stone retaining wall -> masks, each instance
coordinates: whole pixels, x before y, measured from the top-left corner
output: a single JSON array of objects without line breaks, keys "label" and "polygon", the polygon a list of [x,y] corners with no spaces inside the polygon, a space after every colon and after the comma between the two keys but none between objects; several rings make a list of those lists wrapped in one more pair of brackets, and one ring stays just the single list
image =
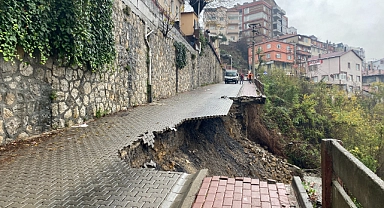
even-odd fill
[{"label": "stone retaining wall", "polygon": [[[20,50],[19,54],[24,61],[5,62],[0,56],[0,145],[9,143],[18,139],[25,139],[53,129],[66,127],[81,123],[95,117],[127,109],[132,106],[148,103],[148,48],[145,42],[145,33],[154,30],[148,38],[152,53],[152,99],[159,99],[173,96],[177,93],[192,90],[200,86],[222,81],[222,72],[219,61],[212,50],[208,46],[200,56],[174,29],[166,39],[158,28],[143,17],[134,13],[134,8],[129,15],[122,10],[128,6],[121,1],[114,1],[115,36],[117,56],[114,64],[108,72],[98,73],[77,67],[59,67],[55,60],[49,59],[45,65],[41,65],[38,60],[31,59]],[[187,66],[182,69],[175,69],[175,54],[174,41],[183,42],[187,47]],[[196,58],[192,61],[192,53]]]}]

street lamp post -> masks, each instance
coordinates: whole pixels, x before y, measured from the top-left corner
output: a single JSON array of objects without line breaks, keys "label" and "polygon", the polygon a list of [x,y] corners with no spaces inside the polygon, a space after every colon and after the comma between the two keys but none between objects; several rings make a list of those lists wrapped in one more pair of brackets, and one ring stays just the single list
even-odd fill
[{"label": "street lamp post", "polygon": [[255,65],[254,67],[255,63],[255,33],[258,34],[259,34],[258,28],[262,26],[258,23],[256,24],[250,24],[249,26],[252,30],[252,36],[253,34],[252,39],[252,65],[251,67],[252,73],[254,77],[256,76],[255,71]]},{"label": "street lamp post", "polygon": [[230,59],[230,68],[232,71],[232,57],[233,56],[229,55]]}]

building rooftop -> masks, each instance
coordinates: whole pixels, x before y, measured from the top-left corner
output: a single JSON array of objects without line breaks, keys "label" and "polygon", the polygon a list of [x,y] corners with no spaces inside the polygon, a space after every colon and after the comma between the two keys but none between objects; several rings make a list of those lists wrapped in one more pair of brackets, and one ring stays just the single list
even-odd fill
[{"label": "building rooftop", "polygon": [[319,56],[313,56],[309,59],[308,60],[308,61],[319,60],[327,59],[332,58],[343,56],[343,55],[352,51],[355,55],[361,59],[361,57],[353,50],[349,50],[347,51],[342,51],[336,52],[325,54],[321,54],[319,58]]}]

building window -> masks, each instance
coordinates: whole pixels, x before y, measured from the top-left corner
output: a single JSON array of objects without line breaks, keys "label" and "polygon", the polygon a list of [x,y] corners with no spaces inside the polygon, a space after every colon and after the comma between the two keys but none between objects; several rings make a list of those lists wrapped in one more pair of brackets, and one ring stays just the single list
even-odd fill
[{"label": "building window", "polygon": [[329,81],[329,76],[327,75],[323,75],[322,78],[323,81]]},{"label": "building window", "polygon": [[349,86],[348,92],[353,92],[353,86]]},{"label": "building window", "polygon": [[289,56],[288,54],[287,59],[290,60],[292,59],[290,54]]},{"label": "building window", "polygon": [[231,40],[234,41],[235,41],[235,36],[231,36]]},{"label": "building window", "polygon": [[277,44],[277,48],[280,49],[281,47],[281,45],[279,44]]},{"label": "building window", "polygon": [[249,8],[245,8],[244,10],[244,14],[248,14],[249,12]]},{"label": "building window", "polygon": [[179,20],[179,16],[180,12],[179,13],[179,8],[180,7],[176,6],[176,18],[174,19]]},{"label": "building window", "polygon": [[356,64],[356,70],[359,71],[360,71],[360,64]]},{"label": "building window", "polygon": [[349,75],[349,81],[353,81],[353,75]]},{"label": "building window", "polygon": [[338,80],[339,78],[339,74],[335,74],[333,75],[334,79],[334,80]]},{"label": "building window", "polygon": [[318,69],[318,65],[311,65],[313,66],[309,66],[309,71],[317,71]]},{"label": "building window", "polygon": [[347,76],[346,73],[341,73],[340,76],[340,80],[346,80]]},{"label": "building window", "polygon": [[318,77],[316,76],[314,77],[312,77],[313,82],[318,82]]},{"label": "building window", "polygon": [[271,48],[271,44],[267,44],[267,49],[270,49]]},{"label": "building window", "polygon": [[360,82],[360,76],[356,76],[356,81],[359,82]]},{"label": "building window", "polygon": [[291,50],[290,46],[287,46],[287,52],[290,52]]},{"label": "building window", "polygon": [[278,53],[275,55],[277,56],[275,57],[280,59],[281,57],[281,55],[282,54]]},{"label": "building window", "polygon": [[348,69],[350,69],[350,62],[348,62]]},{"label": "building window", "polygon": [[269,59],[270,58],[270,54],[268,53],[266,57]]}]

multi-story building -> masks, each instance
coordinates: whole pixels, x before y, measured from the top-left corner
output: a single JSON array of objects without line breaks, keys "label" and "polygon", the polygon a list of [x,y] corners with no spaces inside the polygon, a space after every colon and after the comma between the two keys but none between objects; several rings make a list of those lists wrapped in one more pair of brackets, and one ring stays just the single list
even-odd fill
[{"label": "multi-story building", "polygon": [[180,21],[182,9],[184,7],[184,3],[186,3],[182,0],[158,0],[157,3],[158,3],[160,8],[163,10],[163,14],[172,20],[178,22],[176,21]]},{"label": "multi-story building", "polygon": [[297,29],[294,27],[288,27],[287,30],[287,34],[292,34],[296,35],[297,33]]},{"label": "multi-story building", "polygon": [[231,8],[227,10],[227,33],[226,31],[227,39],[228,41],[235,42],[239,41],[240,35],[239,37],[241,26],[241,14],[240,14],[238,9],[234,8]]},{"label": "multi-story building", "polygon": [[283,15],[286,15],[286,12],[278,6],[276,5],[275,4],[272,8],[273,17],[272,22],[273,26],[271,27],[273,28],[272,33],[272,37],[277,37],[282,35],[287,34],[288,24],[288,18],[285,16]]},{"label": "multi-story building", "polygon": [[294,58],[295,56],[294,64],[295,72],[293,72],[297,75],[304,75],[306,71],[306,67],[308,59],[311,57],[311,38],[307,36],[298,34],[294,35],[285,35],[278,38],[278,39],[284,41],[282,42],[290,43],[294,45]]},{"label": "multi-story building", "polygon": [[336,52],[325,54],[320,54],[316,57],[317,56],[312,57],[308,60],[307,69],[307,77],[311,78],[312,81],[317,82],[322,81],[330,85],[338,85],[349,92],[360,92],[362,88],[362,65],[363,59],[353,50],[346,51]]},{"label": "multi-story building", "polygon": [[311,37],[310,35],[311,41],[311,55],[314,56],[318,56],[319,54],[323,54],[335,52],[335,50],[332,44],[329,44],[328,41],[326,42],[319,41],[316,36],[312,35]]},{"label": "multi-story building", "polygon": [[227,10],[229,10],[225,7],[218,7],[216,8],[206,8],[204,12],[204,21],[205,29],[210,31],[210,34],[214,36],[223,35],[227,36],[227,31],[228,21],[229,19],[227,15]]},{"label": "multi-story building", "polygon": [[[259,49],[262,53],[263,57],[262,56],[263,64],[263,69],[266,70],[273,68],[278,68],[283,69],[290,73],[293,73],[294,55],[294,44],[288,43],[274,39],[275,40],[271,40],[255,44],[255,67],[256,69],[259,62],[258,54],[256,53]],[[248,52],[249,56],[248,57],[249,65],[252,65],[252,47],[248,47]]]},{"label": "multi-story building", "polygon": [[384,57],[383,59],[377,60],[368,61],[366,64],[366,68],[364,69],[362,77],[363,83],[363,87],[364,89],[369,91],[370,89],[371,84],[375,82],[384,82]]},{"label": "multi-story building", "polygon": [[359,47],[353,47],[346,44],[340,43],[336,44],[333,44],[335,52],[336,51],[343,51],[354,50],[364,61],[365,59],[365,50],[363,48]]},{"label": "multi-story building", "polygon": [[[288,19],[285,15],[285,11],[280,8],[274,0],[261,0],[248,3],[234,5],[233,8],[228,9],[224,7],[210,8],[206,8],[204,12],[204,17],[205,29],[210,30],[211,34],[214,35],[222,34],[226,36],[229,41],[237,42],[242,37],[246,37],[250,43],[255,36],[255,41],[258,42],[288,33]],[[254,32],[250,26],[251,24],[258,25],[257,32]]]},{"label": "multi-story building", "polygon": [[[245,3],[242,5],[238,5],[234,7],[239,10],[241,14],[241,22],[242,22],[241,26],[242,36],[247,38],[249,43],[252,41],[251,37],[255,36],[255,41],[260,42],[264,39],[271,38],[273,36],[272,29],[272,11],[273,5],[272,5],[266,1],[262,0],[263,1],[254,1],[249,3]],[[251,26],[252,24],[259,25],[258,29],[258,33],[253,33]]]}]

